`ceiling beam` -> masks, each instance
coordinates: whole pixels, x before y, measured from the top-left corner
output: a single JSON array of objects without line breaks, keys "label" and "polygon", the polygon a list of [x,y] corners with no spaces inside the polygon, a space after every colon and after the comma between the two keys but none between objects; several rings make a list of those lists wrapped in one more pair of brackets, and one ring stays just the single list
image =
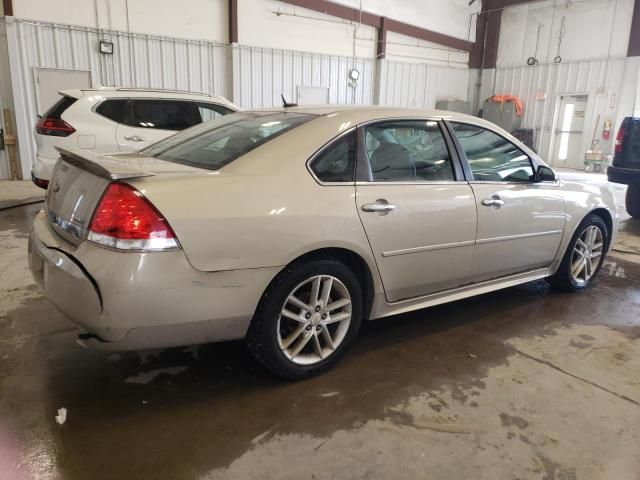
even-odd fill
[{"label": "ceiling beam", "polygon": [[[422,40],[434,43],[458,50],[471,51],[472,44],[465,40],[454,37],[386,17],[381,16],[325,0],[281,0],[283,2],[346,20],[356,23],[360,23],[381,30],[381,25],[385,25],[383,35],[378,35],[379,40],[383,36],[386,42],[386,32],[390,31]],[[378,44],[378,52],[381,47]]]}]

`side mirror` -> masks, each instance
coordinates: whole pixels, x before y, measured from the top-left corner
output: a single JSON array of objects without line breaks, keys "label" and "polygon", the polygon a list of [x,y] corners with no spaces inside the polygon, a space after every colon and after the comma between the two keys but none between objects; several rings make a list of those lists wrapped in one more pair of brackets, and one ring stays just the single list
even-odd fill
[{"label": "side mirror", "polygon": [[550,168],[544,165],[540,165],[536,171],[534,180],[535,182],[550,181],[554,182],[558,180],[556,173]]}]

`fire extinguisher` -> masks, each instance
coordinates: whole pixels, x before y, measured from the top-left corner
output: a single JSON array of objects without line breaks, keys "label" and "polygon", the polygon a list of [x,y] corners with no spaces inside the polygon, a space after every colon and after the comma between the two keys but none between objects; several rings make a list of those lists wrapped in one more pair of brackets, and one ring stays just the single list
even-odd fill
[{"label": "fire extinguisher", "polygon": [[610,137],[611,131],[611,121],[607,119],[604,123],[604,127],[602,133],[602,138],[607,141]]}]

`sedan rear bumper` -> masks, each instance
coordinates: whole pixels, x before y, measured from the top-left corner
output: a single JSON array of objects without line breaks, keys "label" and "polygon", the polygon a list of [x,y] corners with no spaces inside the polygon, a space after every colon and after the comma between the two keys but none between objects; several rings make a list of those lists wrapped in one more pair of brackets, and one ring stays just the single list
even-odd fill
[{"label": "sedan rear bumper", "polygon": [[128,350],[177,346],[238,339],[244,337],[260,298],[270,282],[279,271],[279,267],[217,272],[201,272],[192,267],[181,250],[146,253],[111,251],[86,241],[76,247],[64,241],[50,228],[44,212],[40,212],[35,219],[29,238],[29,262],[34,278],[49,300],[74,323],[90,334],[81,336],[80,343],[101,350]]},{"label": "sedan rear bumper", "polygon": [[630,185],[640,185],[640,169],[626,168],[610,166],[607,170],[608,181],[615,183]]}]

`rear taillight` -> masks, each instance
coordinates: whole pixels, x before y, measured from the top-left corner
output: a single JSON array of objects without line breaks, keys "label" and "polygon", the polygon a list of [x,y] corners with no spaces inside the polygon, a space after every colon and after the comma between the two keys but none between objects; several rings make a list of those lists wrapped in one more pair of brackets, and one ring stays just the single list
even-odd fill
[{"label": "rear taillight", "polygon": [[53,136],[66,137],[75,132],[75,129],[61,118],[52,118],[42,117],[36,125],[36,130],[38,134]]},{"label": "rear taillight", "polygon": [[179,246],[174,233],[166,220],[141,193],[129,185],[118,183],[111,183],[105,191],[95,211],[89,227],[88,240],[107,247],[124,250],[163,250],[177,248]]},{"label": "rear taillight", "polygon": [[615,142],[615,153],[621,153],[622,151],[623,140],[625,132],[625,129],[622,125],[618,130]]}]

